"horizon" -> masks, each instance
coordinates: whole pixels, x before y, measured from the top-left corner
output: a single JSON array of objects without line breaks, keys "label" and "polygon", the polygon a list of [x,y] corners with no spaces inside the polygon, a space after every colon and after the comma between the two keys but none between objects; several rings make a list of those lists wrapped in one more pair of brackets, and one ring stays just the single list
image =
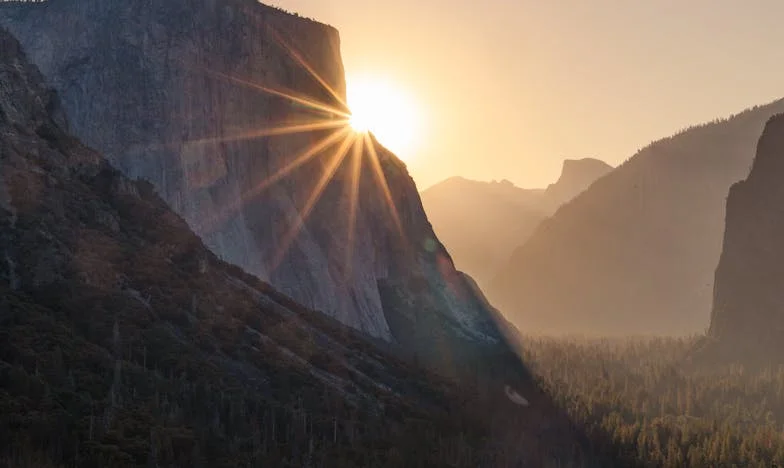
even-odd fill
[{"label": "horizon", "polygon": [[[784,39],[784,33],[774,21],[784,12],[784,5],[772,0],[758,0],[744,6],[728,0],[701,0],[684,5],[670,1],[647,5],[606,0],[586,6],[572,3],[541,5],[527,0],[513,5],[497,1],[489,8],[475,8],[471,2],[438,0],[421,5],[411,0],[387,3],[352,0],[274,0],[270,4],[335,27],[341,35],[341,51],[347,77],[369,74],[387,79],[410,95],[426,114],[426,130],[413,154],[400,154],[421,191],[455,175],[482,181],[507,179],[522,188],[544,187],[558,179],[563,159],[597,158],[615,167],[646,146],[689,127],[719,119],[783,98],[784,67],[776,58],[776,45]],[[397,25],[407,23],[406,35],[397,34]]]}]

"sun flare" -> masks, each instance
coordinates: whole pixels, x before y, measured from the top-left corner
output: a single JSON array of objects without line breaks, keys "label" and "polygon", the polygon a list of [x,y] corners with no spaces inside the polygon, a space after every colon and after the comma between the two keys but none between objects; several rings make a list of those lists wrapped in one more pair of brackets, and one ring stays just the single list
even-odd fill
[{"label": "sun flare", "polygon": [[348,105],[351,110],[350,125],[357,133],[372,132],[381,143],[402,159],[411,159],[415,153],[420,131],[421,121],[420,112],[411,96],[388,81],[374,77],[362,76],[348,79],[347,90]]}]

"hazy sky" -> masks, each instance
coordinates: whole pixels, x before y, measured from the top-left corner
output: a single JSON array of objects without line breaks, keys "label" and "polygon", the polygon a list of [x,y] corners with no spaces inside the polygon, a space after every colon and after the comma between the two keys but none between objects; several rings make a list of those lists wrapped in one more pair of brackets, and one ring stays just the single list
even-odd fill
[{"label": "hazy sky", "polygon": [[412,95],[424,111],[428,132],[417,151],[407,158],[409,169],[421,189],[452,175],[484,180],[506,178],[524,187],[543,186],[557,177],[563,158],[597,157],[616,165],[648,143],[688,125],[709,120],[784,96],[784,3],[780,0],[595,0],[273,0],[273,4],[332,25],[340,29],[344,62],[348,76],[371,73],[385,78]]}]

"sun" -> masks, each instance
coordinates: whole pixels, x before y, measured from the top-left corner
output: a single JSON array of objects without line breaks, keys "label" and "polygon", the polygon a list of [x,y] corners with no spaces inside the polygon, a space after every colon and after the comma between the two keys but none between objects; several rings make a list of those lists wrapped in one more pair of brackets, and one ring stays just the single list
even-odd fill
[{"label": "sun", "polygon": [[347,79],[347,104],[351,110],[350,125],[357,132],[372,132],[381,143],[403,160],[408,160],[413,157],[418,143],[421,126],[421,116],[414,99],[400,88],[388,81],[377,77],[365,76],[360,76]]}]

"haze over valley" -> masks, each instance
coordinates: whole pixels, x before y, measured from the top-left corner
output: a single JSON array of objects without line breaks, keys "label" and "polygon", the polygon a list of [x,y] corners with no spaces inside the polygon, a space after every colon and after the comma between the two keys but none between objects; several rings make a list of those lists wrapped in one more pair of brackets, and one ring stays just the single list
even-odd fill
[{"label": "haze over valley", "polygon": [[778,58],[780,3],[599,1],[589,6],[515,2],[385,2],[281,0],[270,6],[254,0],[17,0],[0,2],[0,467],[654,467],[779,466],[784,463],[784,98],[784,68]]},{"label": "haze over valley", "polygon": [[459,177],[452,177],[424,190],[421,194],[423,205],[436,232],[449,250],[458,268],[471,275],[484,289],[507,261],[515,249],[523,244],[541,223],[550,216],[562,205],[589,187],[595,181],[613,168],[602,161],[592,158],[584,158],[577,160],[565,160],[560,178],[543,189],[521,189],[507,180],[487,182],[472,181]]}]

